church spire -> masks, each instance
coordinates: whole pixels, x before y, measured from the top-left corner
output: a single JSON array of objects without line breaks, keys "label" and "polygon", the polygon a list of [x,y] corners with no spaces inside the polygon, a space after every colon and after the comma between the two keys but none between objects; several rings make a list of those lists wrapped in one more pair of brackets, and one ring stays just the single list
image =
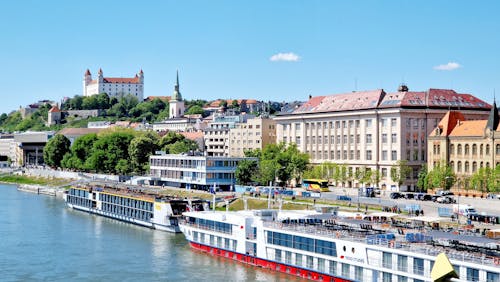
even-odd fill
[{"label": "church spire", "polygon": [[174,92],[171,98],[171,100],[178,101],[182,101],[182,97],[180,92],[179,89],[179,77],[178,72],[177,70],[176,83],[174,88]]},{"label": "church spire", "polygon": [[496,104],[495,97],[493,103],[493,104],[489,115],[486,127],[492,131],[496,131],[497,128],[500,120],[498,109]]}]

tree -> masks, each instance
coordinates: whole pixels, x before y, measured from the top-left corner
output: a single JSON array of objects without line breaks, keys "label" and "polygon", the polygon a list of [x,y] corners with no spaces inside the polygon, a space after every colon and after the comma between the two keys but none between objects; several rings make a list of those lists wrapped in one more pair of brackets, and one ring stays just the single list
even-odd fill
[{"label": "tree", "polygon": [[482,167],[474,173],[471,177],[470,182],[472,186],[476,190],[483,192],[487,192],[488,188],[488,180],[490,177],[491,173],[491,169],[488,167]]},{"label": "tree", "polygon": [[381,178],[381,174],[379,170],[373,170],[372,173],[371,178],[371,182],[377,187],[379,187],[379,185]]},{"label": "tree", "polygon": [[355,172],[355,176],[358,181],[362,186],[365,184],[370,182],[372,175],[372,171],[364,166],[363,165],[360,169]]},{"label": "tree", "polygon": [[258,180],[258,171],[259,173],[258,165],[257,161],[253,160],[243,160],[239,162],[235,172],[235,176],[237,181],[237,184],[243,185],[247,185],[251,183],[256,181],[257,178]]},{"label": "tree", "polygon": [[64,155],[68,153],[70,149],[70,142],[68,138],[61,134],[57,134],[52,138],[48,141],[44,148],[43,152],[44,162],[51,167],[60,167],[61,163],[63,159]]},{"label": "tree", "polygon": [[125,159],[126,161],[130,162],[128,151],[129,144],[134,137],[134,132],[124,130],[122,131],[108,132],[100,136],[97,141],[93,144],[92,152],[85,164],[88,169],[99,172],[112,173],[116,172],[116,166],[121,159]]},{"label": "tree", "polygon": [[203,108],[197,105],[192,105],[194,106],[189,107],[185,113],[185,115],[194,115],[199,114],[203,115],[204,113],[204,112]]},{"label": "tree", "polygon": [[137,173],[142,173],[148,169],[149,165],[149,156],[159,149],[159,138],[156,133],[152,132],[148,132],[147,134],[140,136],[135,137],[130,143],[128,150],[130,158],[130,164],[133,171]]},{"label": "tree", "polygon": [[450,189],[454,184],[456,178],[451,168],[443,162],[437,164],[432,170],[427,173],[427,178],[426,183],[428,183],[428,188],[439,188]]},{"label": "tree", "polygon": [[419,189],[419,191],[426,191],[428,187],[427,180],[426,182],[427,176],[427,166],[426,164],[422,164],[422,166],[420,170],[418,175],[417,186]]},{"label": "tree", "polygon": [[411,173],[411,168],[407,165],[407,161],[405,160],[398,160],[395,166],[391,168],[391,180],[395,182],[400,186],[401,186]]}]

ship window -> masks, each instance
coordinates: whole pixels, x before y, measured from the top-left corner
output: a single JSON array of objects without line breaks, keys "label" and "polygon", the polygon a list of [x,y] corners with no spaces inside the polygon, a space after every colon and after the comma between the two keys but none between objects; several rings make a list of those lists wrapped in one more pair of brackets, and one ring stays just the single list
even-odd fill
[{"label": "ship window", "polygon": [[469,281],[479,281],[479,270],[477,269],[471,268],[467,268],[467,276],[466,280]]},{"label": "ship window", "polygon": [[498,273],[487,272],[486,275],[486,281],[489,282],[500,281],[500,274]]},{"label": "ship window", "polygon": [[335,275],[337,271],[337,262],[335,261],[329,261],[329,273]]},{"label": "ship window", "polygon": [[414,258],[413,271],[414,274],[423,275],[424,267],[424,260],[419,258]]}]

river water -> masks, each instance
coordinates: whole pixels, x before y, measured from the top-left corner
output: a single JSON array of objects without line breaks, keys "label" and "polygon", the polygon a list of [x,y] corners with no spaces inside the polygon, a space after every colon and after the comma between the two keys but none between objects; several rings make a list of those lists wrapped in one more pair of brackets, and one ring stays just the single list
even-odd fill
[{"label": "river water", "polygon": [[16,186],[0,184],[0,281],[299,281],[296,277],[280,274],[191,250],[182,234],[173,234],[152,230],[66,208],[63,200],[52,197],[16,191]]}]

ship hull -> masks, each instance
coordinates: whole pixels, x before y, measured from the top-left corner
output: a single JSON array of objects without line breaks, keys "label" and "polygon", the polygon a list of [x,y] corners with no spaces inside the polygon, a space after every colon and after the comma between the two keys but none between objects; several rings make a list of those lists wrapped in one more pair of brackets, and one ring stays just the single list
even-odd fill
[{"label": "ship hull", "polygon": [[190,241],[190,245],[193,249],[214,255],[237,261],[244,264],[260,267],[285,274],[296,276],[313,281],[336,282],[350,282],[351,280],[333,276],[323,273],[286,264],[268,260],[245,254],[238,253],[233,251],[218,248]]},{"label": "ship hull", "polygon": [[85,207],[80,206],[68,203],[67,202],[67,206],[73,209],[93,214],[98,215],[109,218],[136,225],[153,229],[174,233],[181,233],[179,226],[171,226],[156,224],[155,223],[138,220],[134,218],[129,217],[113,213],[103,211],[96,209]]}]

